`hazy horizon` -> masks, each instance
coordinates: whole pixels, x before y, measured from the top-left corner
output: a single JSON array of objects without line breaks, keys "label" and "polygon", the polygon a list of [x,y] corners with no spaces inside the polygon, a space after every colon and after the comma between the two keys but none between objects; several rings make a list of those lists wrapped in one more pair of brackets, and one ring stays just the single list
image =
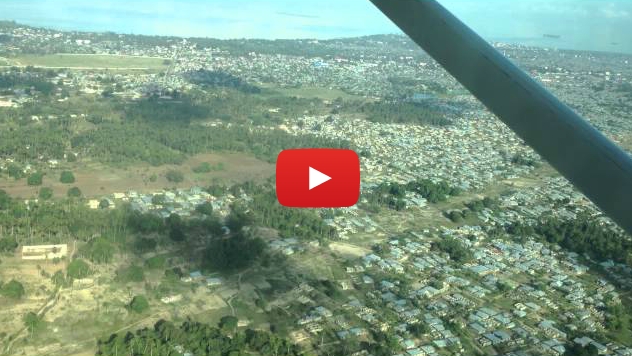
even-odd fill
[{"label": "hazy horizon", "polygon": [[[349,0],[345,1],[325,0],[318,2],[295,2],[288,0],[257,2],[249,0],[236,0],[229,2],[193,0],[174,1],[170,0],[148,1],[144,0],[111,0],[88,4],[78,0],[66,1],[62,4],[53,4],[45,0],[3,0],[0,4],[0,18],[24,24],[61,30],[102,32],[107,31],[128,34],[161,35],[187,37],[288,39],[307,38],[324,39],[381,34],[402,33],[367,0]],[[487,40],[491,40],[569,49],[632,53],[632,41],[628,35],[632,30],[632,1],[626,0],[605,1],[593,0],[563,0],[552,3],[542,0],[525,0],[509,4],[502,0],[485,0],[474,2],[466,0],[446,0],[440,2]],[[555,34],[560,38],[544,38],[543,34]]]}]

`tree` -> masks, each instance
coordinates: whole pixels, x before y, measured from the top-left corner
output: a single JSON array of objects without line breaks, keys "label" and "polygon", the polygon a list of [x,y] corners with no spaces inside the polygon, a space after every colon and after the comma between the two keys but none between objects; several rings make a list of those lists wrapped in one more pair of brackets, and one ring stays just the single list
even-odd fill
[{"label": "tree", "polygon": [[183,181],[184,180],[184,176],[181,171],[175,170],[170,170],[166,172],[165,176],[168,181],[174,183],[179,183]]},{"label": "tree", "polygon": [[33,172],[35,173],[30,174],[27,179],[27,184],[30,186],[38,186],[42,184],[44,174],[40,172]]},{"label": "tree", "polygon": [[70,171],[62,171],[60,177],[60,182],[66,184],[71,184],[75,182],[75,178],[74,174]]},{"label": "tree", "polygon": [[140,314],[148,310],[149,308],[149,304],[147,300],[144,296],[140,295],[136,295],[132,300],[129,305],[129,309],[135,312]]},{"label": "tree", "polygon": [[447,216],[452,222],[457,223],[461,223],[463,220],[463,214],[458,210],[452,210],[446,214]]},{"label": "tree", "polygon": [[71,187],[67,192],[67,196],[70,198],[78,198],[82,196],[82,194],[81,190],[77,187]]},{"label": "tree", "polygon": [[159,255],[158,256],[154,256],[146,260],[145,263],[146,266],[151,269],[160,269],[164,268],[166,263],[166,259],[165,256]]},{"label": "tree", "polygon": [[34,332],[42,326],[42,320],[36,313],[32,312],[28,312],[24,317],[23,320],[26,327],[32,335]]},{"label": "tree", "polygon": [[90,272],[90,267],[86,262],[81,259],[75,259],[68,265],[67,270],[67,274],[68,278],[73,279],[81,279],[86,277],[90,275],[91,271]]},{"label": "tree", "polygon": [[53,190],[49,187],[42,187],[39,191],[38,195],[39,199],[44,200],[48,200],[52,198],[53,196]]},{"label": "tree", "polygon": [[16,280],[12,280],[4,285],[0,288],[0,295],[4,296],[4,297],[17,300],[22,298],[25,294],[25,290],[22,284]]},{"label": "tree", "polygon": [[570,344],[567,344],[565,348],[566,350],[564,354],[566,356],[596,356],[599,354],[597,349],[594,345],[590,344],[584,347],[574,342],[570,342]]},{"label": "tree", "polygon": [[231,333],[235,331],[237,329],[238,323],[238,318],[237,318],[233,316],[224,316],[220,319],[219,326],[223,331],[227,333]]},{"label": "tree", "polygon": [[126,268],[122,268],[117,271],[117,278],[121,281],[126,283],[129,282],[142,282],[145,278],[143,269],[140,266],[133,265]]},{"label": "tree", "polygon": [[115,248],[113,244],[107,239],[103,237],[99,237],[88,244],[88,256],[91,261],[97,263],[108,263],[112,261],[115,252]]},{"label": "tree", "polygon": [[425,334],[429,333],[430,331],[429,327],[423,322],[416,322],[418,323],[409,324],[407,327],[407,331],[408,331],[414,336],[418,338],[422,337]]},{"label": "tree", "polygon": [[55,272],[51,278],[54,285],[58,287],[61,287],[65,285],[66,283],[66,279],[62,271],[60,270],[59,270]]},{"label": "tree", "polygon": [[152,204],[155,205],[164,205],[166,202],[166,196],[163,194],[157,194],[152,197]]},{"label": "tree", "polygon": [[448,253],[453,261],[460,263],[468,262],[473,257],[472,252],[465,247],[458,239],[451,237],[444,237],[434,244],[433,246],[444,252]]},{"label": "tree", "polygon": [[140,237],[135,240],[134,245],[134,249],[139,253],[144,253],[152,251],[157,247],[157,243],[155,239],[148,238],[142,237]]},{"label": "tree", "polygon": [[18,244],[16,240],[12,238],[0,238],[0,252],[13,252],[18,246]]},{"label": "tree", "polygon": [[205,264],[211,268],[221,270],[234,270],[244,268],[255,262],[264,252],[266,245],[264,241],[259,238],[246,236],[242,231],[233,236],[229,237],[221,237],[212,239],[206,252]]},{"label": "tree", "polygon": [[11,206],[12,202],[12,200],[10,196],[4,190],[0,189],[0,210],[6,210]]},{"label": "tree", "polygon": [[105,199],[102,199],[99,204],[99,208],[101,209],[105,209],[109,208],[110,204],[109,200]]},{"label": "tree", "polygon": [[196,212],[200,213],[201,214],[209,216],[212,215],[213,211],[213,205],[209,202],[204,202],[196,207]]},{"label": "tree", "polygon": [[610,330],[615,332],[625,330],[629,327],[630,316],[627,312],[622,304],[618,303],[612,303],[606,307],[606,312],[605,325],[606,329]]}]

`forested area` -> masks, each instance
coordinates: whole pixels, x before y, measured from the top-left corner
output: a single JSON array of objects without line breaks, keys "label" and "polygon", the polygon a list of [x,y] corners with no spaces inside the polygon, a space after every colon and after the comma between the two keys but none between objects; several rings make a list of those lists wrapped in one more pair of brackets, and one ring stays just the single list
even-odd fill
[{"label": "forested area", "polygon": [[382,183],[369,191],[362,194],[362,198],[367,200],[366,208],[371,211],[377,212],[381,207],[385,207],[399,211],[406,208],[406,203],[404,199],[407,192],[413,192],[418,194],[432,203],[437,203],[445,200],[450,196],[456,196],[462,193],[459,188],[450,186],[446,181],[436,182],[427,179],[423,179],[403,184],[388,182]]},{"label": "forested area", "polygon": [[184,354],[218,356],[230,356],[263,355],[278,356],[305,355],[301,349],[287,340],[269,332],[249,329],[241,332],[229,327],[219,327],[192,321],[186,321],[179,325],[161,319],[151,328],[146,328],[131,332],[117,334],[98,340],[97,345],[97,355],[103,356],[134,355],[175,356]]},{"label": "forested area", "polygon": [[[0,156],[9,156],[17,160],[34,160],[44,157],[50,159],[62,159],[70,150],[83,156],[90,157],[104,163],[114,163],[126,165],[138,162],[145,162],[155,165],[182,163],[188,155],[211,151],[225,151],[248,152],[268,161],[274,161],[278,152],[285,148],[296,147],[348,147],[348,143],[335,141],[310,135],[297,137],[280,130],[272,130],[233,124],[202,128],[196,121],[216,117],[238,122],[240,117],[252,116],[252,109],[237,100],[229,106],[224,97],[213,99],[201,105],[203,99],[198,97],[192,98],[186,97],[176,103],[146,99],[127,104],[105,100],[84,104],[90,113],[87,119],[94,128],[77,132],[73,123],[66,119],[50,120],[36,124],[25,121],[6,130],[0,130]],[[7,118],[17,118],[29,115],[46,115],[45,111],[51,114],[66,108],[67,103],[54,103],[50,110],[32,110],[29,106],[8,111]],[[311,101],[307,99],[287,98],[271,98],[272,105],[283,105],[285,111],[300,110]],[[259,102],[257,106],[263,111],[263,102],[259,99],[254,99]],[[15,169],[14,175],[19,178],[19,173]],[[261,112],[262,120],[267,120]]]},{"label": "forested area", "polygon": [[395,124],[411,123],[424,125],[445,126],[452,124],[451,120],[447,118],[446,111],[435,105],[430,104],[426,102],[392,101],[366,102],[357,101],[345,103],[343,108],[344,112],[353,113],[363,113],[369,121],[383,123],[397,123]]},{"label": "forested area", "polygon": [[473,257],[472,252],[462,243],[458,240],[454,238],[450,237],[443,237],[433,244],[433,248],[437,249],[446,253],[450,255],[450,259],[458,263],[466,263],[470,261]]},{"label": "forested area", "polygon": [[244,80],[227,72],[219,70],[210,70],[200,69],[195,71],[191,71],[185,74],[185,77],[192,83],[205,87],[232,88],[247,93],[260,93],[261,89],[244,81]]},{"label": "forested area", "polygon": [[254,197],[251,207],[254,214],[254,219],[257,224],[278,230],[280,235],[284,237],[297,237],[307,239],[314,239],[323,240],[336,237],[336,229],[325,224],[322,218],[317,211],[306,209],[294,209],[281,206],[278,202],[274,191],[270,190],[261,192]]},{"label": "forested area", "polygon": [[[14,71],[10,72],[0,73],[0,93],[5,90],[9,90],[11,93],[15,90],[23,90],[27,93],[31,93],[34,90],[45,95],[50,95],[56,87],[47,77],[47,72],[30,70],[27,72]],[[55,74],[53,71],[52,73],[53,77]]]},{"label": "forested area", "polygon": [[31,202],[27,205],[23,200],[10,198],[4,191],[0,190],[0,246],[16,246],[16,244],[65,243],[71,238],[86,241],[96,234],[106,235],[115,240],[122,237],[127,228],[127,217],[130,211],[124,207],[111,210],[92,210],[81,204],[50,204],[43,202],[37,203]]},{"label": "forested area", "polygon": [[309,147],[348,147],[348,142],[339,142],[314,136],[292,136],[283,131],[258,130],[240,126],[220,127],[201,130],[198,126],[169,123],[164,123],[157,125],[145,122],[136,122],[132,123],[105,123],[97,130],[89,131],[78,135],[72,139],[72,147],[104,163],[148,161],[151,165],[176,164],[183,162],[186,156],[209,151],[228,151],[253,153],[256,157],[273,162],[281,150],[286,148]]},{"label": "forested area", "polygon": [[590,216],[583,215],[571,220],[564,220],[549,218],[533,226],[517,223],[508,226],[506,230],[512,236],[534,236],[543,241],[557,244],[568,250],[581,254],[586,254],[598,261],[604,261],[610,259],[616,262],[632,264],[632,241],[631,237],[610,227],[604,226]]}]

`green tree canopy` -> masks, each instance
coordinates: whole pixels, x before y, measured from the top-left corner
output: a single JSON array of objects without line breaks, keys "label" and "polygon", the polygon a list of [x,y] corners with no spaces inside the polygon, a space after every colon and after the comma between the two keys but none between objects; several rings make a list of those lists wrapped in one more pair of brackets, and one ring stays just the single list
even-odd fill
[{"label": "green tree canopy", "polygon": [[68,265],[67,270],[67,274],[68,278],[75,279],[79,279],[87,277],[91,274],[90,266],[86,262],[81,259],[75,259]]},{"label": "green tree canopy", "polygon": [[183,173],[177,170],[170,170],[166,172],[165,176],[168,181],[174,183],[179,183],[183,181],[184,177]]},{"label": "green tree canopy", "polygon": [[144,296],[140,295],[136,295],[132,300],[129,305],[130,310],[140,314],[148,310],[149,308],[149,304],[147,300]]},{"label": "green tree canopy", "polygon": [[113,243],[108,239],[104,237],[99,237],[96,239],[91,241],[88,245],[88,249],[87,253],[88,257],[92,262],[99,263],[108,263],[112,261],[115,251],[115,247]]},{"label": "green tree canopy", "polygon": [[209,216],[212,215],[213,211],[213,205],[209,202],[204,202],[196,207],[196,212],[200,213],[201,214]]},{"label": "green tree canopy", "polygon": [[27,184],[30,186],[38,186],[42,184],[44,174],[40,172],[34,172],[29,175],[27,179]]},{"label": "green tree canopy", "polygon": [[105,209],[109,208],[110,204],[109,200],[105,199],[102,199],[99,204],[99,208],[101,209]]},{"label": "green tree canopy", "polygon": [[32,334],[43,325],[43,321],[42,320],[38,315],[33,312],[29,312],[24,316],[23,320],[26,327],[29,331]]},{"label": "green tree canopy", "polygon": [[81,190],[77,187],[71,187],[67,192],[67,196],[71,198],[78,198],[82,196],[82,194]]},{"label": "green tree canopy", "polygon": [[224,316],[220,319],[219,326],[220,328],[226,332],[233,332],[237,329],[238,323],[238,318],[228,315],[230,316]]},{"label": "green tree canopy", "polygon": [[128,267],[119,269],[117,272],[117,278],[121,281],[126,283],[129,282],[142,282],[145,278],[143,268],[139,266],[133,265]]},{"label": "green tree canopy", "polygon": [[4,297],[17,300],[22,298],[25,294],[25,290],[22,284],[16,280],[12,280],[0,287],[0,295],[4,296]]},{"label": "green tree canopy", "polygon": [[0,189],[0,210],[6,210],[11,206],[12,202],[12,200],[10,196],[4,190]]},{"label": "green tree canopy", "polygon": [[75,178],[74,174],[70,171],[62,171],[60,177],[60,182],[66,184],[71,184],[75,182]]},{"label": "green tree canopy", "polygon": [[48,200],[52,198],[53,196],[53,192],[52,188],[48,187],[42,187],[39,191],[38,195],[39,199],[44,200]]},{"label": "green tree canopy", "polygon": [[264,252],[266,245],[262,238],[247,236],[245,233],[241,232],[232,236],[226,237],[218,237],[212,239],[206,252],[205,264],[212,269],[221,270],[234,270],[243,268],[248,266],[255,262]]},{"label": "green tree canopy", "polygon": [[13,252],[18,246],[18,245],[17,241],[13,238],[5,237],[7,238],[0,238],[0,252]]}]

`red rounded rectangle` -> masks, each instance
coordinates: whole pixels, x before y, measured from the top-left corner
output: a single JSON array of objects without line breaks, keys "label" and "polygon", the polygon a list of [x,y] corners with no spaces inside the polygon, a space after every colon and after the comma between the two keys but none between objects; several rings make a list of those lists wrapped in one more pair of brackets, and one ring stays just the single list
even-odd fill
[{"label": "red rounded rectangle", "polygon": [[352,150],[344,149],[329,149],[311,148],[309,149],[293,149],[283,150],[278,156],[276,166],[276,191],[278,200],[280,204],[287,207],[320,208],[328,207],[332,208],[341,207],[348,207],[357,203],[360,192],[360,164],[358,155]]}]

